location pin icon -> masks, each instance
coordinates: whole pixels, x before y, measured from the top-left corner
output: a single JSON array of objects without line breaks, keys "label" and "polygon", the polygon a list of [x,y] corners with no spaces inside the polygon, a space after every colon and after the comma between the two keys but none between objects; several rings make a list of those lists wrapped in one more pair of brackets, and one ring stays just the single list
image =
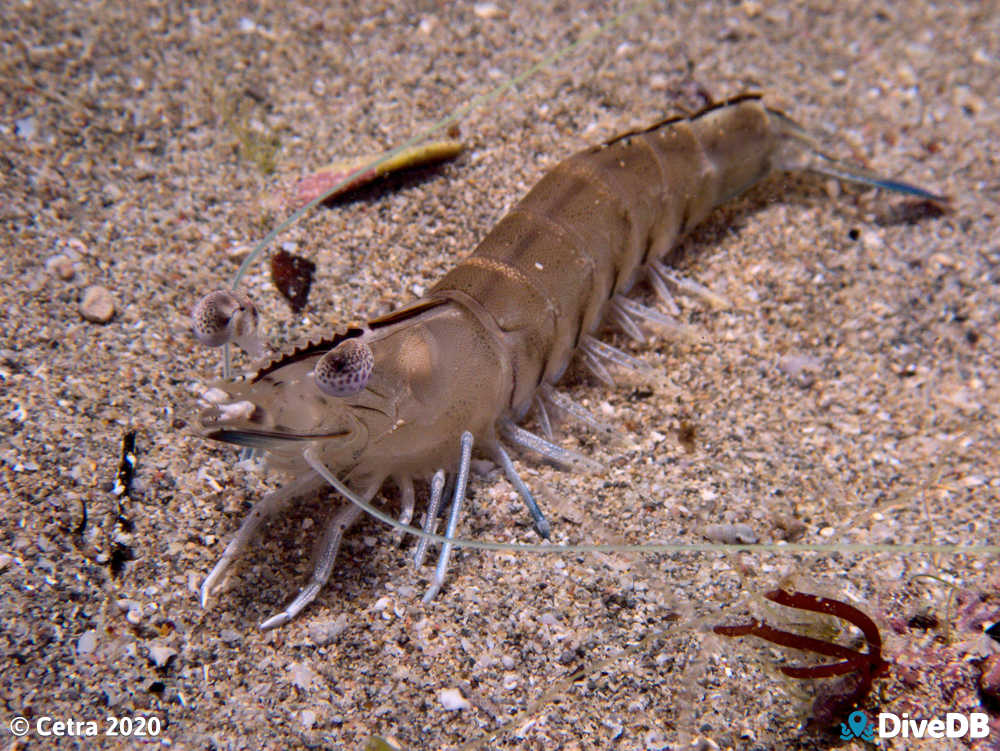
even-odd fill
[{"label": "location pin icon", "polygon": [[855,737],[862,737],[867,725],[867,716],[861,711],[855,711],[850,714],[848,718],[848,724]]}]

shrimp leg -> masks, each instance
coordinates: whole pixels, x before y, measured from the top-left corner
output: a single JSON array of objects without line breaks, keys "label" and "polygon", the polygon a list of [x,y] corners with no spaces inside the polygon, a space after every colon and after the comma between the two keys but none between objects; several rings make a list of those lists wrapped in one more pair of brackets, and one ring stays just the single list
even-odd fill
[{"label": "shrimp leg", "polygon": [[502,446],[497,444],[495,448],[495,455],[503,470],[508,480],[516,489],[524,501],[534,522],[536,532],[544,539],[550,539],[551,525],[540,509],[533,495],[530,490],[517,473],[509,456]]},{"label": "shrimp leg", "polygon": [[[362,509],[353,503],[346,503],[328,522],[315,561],[313,574],[309,582],[286,608],[260,624],[260,630],[268,630],[287,623],[306,607],[313,600],[329,579],[344,532],[353,525],[362,514]],[[367,501],[373,497],[378,489],[377,485],[361,495]]]},{"label": "shrimp leg", "polygon": [[[400,492],[401,502],[401,510],[398,520],[400,524],[409,525],[413,517],[415,506],[415,492],[412,479],[408,474],[394,479]],[[404,536],[403,533],[397,531],[395,534],[396,545],[400,542]]]},{"label": "shrimp leg", "polygon": [[316,474],[309,474],[296,482],[269,493],[256,503],[244,520],[239,530],[227,546],[221,557],[200,587],[200,599],[202,607],[206,607],[209,599],[217,590],[223,577],[235,558],[241,554],[250,544],[263,523],[269,518],[283,511],[295,497],[313,493],[321,487],[322,483]]},{"label": "shrimp leg", "polygon": [[[439,469],[432,478],[430,499],[423,523],[423,533],[428,534],[433,534],[445,486],[445,471]],[[414,564],[415,568],[421,567],[430,541],[427,537],[421,537],[418,541],[414,556]]]},{"label": "shrimp leg", "polygon": [[431,585],[422,599],[424,603],[429,603],[440,590],[443,583],[453,545],[450,540],[454,538],[461,507],[467,488],[473,442],[473,435],[468,431],[464,431],[461,438],[461,455],[451,508],[449,514],[445,535],[448,541],[442,544],[436,569]]}]

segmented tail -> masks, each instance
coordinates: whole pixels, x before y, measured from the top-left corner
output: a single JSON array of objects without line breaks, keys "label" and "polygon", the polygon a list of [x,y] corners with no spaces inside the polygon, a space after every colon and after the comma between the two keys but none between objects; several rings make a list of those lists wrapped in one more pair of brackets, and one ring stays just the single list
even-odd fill
[{"label": "segmented tail", "polygon": [[949,203],[949,197],[933,193],[911,184],[882,176],[861,166],[835,158],[824,152],[810,135],[797,123],[779,111],[768,109],[775,130],[785,136],[785,145],[778,158],[776,167],[783,170],[812,172],[842,180],[888,190],[940,203]]}]

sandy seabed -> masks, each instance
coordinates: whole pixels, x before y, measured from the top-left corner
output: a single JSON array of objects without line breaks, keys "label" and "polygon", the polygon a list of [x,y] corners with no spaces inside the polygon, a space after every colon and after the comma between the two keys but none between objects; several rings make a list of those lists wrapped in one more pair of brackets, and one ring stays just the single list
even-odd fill
[{"label": "sandy seabed", "polygon": [[[861,647],[856,630],[765,603],[761,594],[781,585],[850,602],[877,621],[891,663],[862,708],[924,717],[987,710],[977,683],[994,643],[981,630],[1000,617],[998,555],[884,552],[600,554],[457,553],[443,593],[428,606],[419,601],[430,571],[411,568],[412,541],[399,545],[383,524],[367,519],[348,536],[330,583],[298,620],[263,634],[256,624],[282,608],[309,574],[312,544],[333,496],[307,501],[271,526],[205,611],[196,590],[253,501],[280,480],[191,435],[198,388],[219,374],[218,352],[197,347],[188,334],[188,312],[201,295],[227,284],[253,244],[284,215],[272,197],[298,176],[341,157],[384,151],[633,6],[572,2],[473,4],[446,12],[435,5],[310,8],[300,4],[8,3],[2,6],[0,231],[5,319],[0,357],[3,495],[0,555],[3,725],[22,715],[32,730],[7,748],[43,747],[56,739],[35,733],[39,717],[95,722],[103,735],[110,717],[158,720],[159,732],[142,740],[182,748],[361,748],[377,734],[406,749],[486,748],[537,749],[823,748],[839,743],[832,727],[806,728],[818,682],[785,678],[776,667],[817,658],[713,634],[710,626],[758,615],[783,628]],[[565,474],[521,456],[517,464],[554,522],[554,542],[703,542],[716,525],[746,525],[762,542],[996,545],[1000,467],[998,144],[1000,133],[1000,10],[995,3],[933,4],[876,2],[650,4],[458,123],[468,151],[454,162],[369,189],[352,201],[313,212],[277,241],[318,265],[310,304],[298,315],[275,293],[264,261],[255,265],[245,283],[272,341],[281,345],[398,307],[435,282],[549,168],[571,152],[684,107],[754,89],[819,135],[835,153],[954,198],[945,214],[913,199],[801,177],[773,179],[717,212],[685,241],[682,273],[728,299],[729,306],[681,305],[694,339],[633,345],[614,331],[605,335],[653,367],[611,389],[573,371],[564,390],[621,430],[610,443],[569,424],[559,441],[605,463],[605,473]],[[461,534],[511,542],[537,542],[513,489],[495,472],[474,479]],[[122,436],[136,431],[137,467],[131,499],[113,494]],[[94,285],[110,292],[115,314],[103,325],[80,315],[85,291]],[[65,747],[122,746],[139,739],[63,737]],[[992,736],[974,747],[997,748],[1000,726],[994,713]]]}]

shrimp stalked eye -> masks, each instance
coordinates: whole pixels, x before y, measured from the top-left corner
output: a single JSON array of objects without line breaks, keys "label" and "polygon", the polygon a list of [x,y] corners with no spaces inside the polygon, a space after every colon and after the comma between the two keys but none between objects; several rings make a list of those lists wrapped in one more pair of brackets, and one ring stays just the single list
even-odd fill
[{"label": "shrimp stalked eye", "polygon": [[228,343],[236,343],[252,357],[259,357],[263,354],[264,346],[257,334],[258,313],[252,302],[244,296],[227,290],[217,290],[204,297],[195,307],[192,312],[192,328],[194,335],[201,343],[211,347],[218,347]]},{"label": "shrimp stalked eye", "polygon": [[373,353],[368,344],[356,338],[352,338],[341,342],[318,361],[314,370],[314,375],[317,386],[322,392],[335,397],[346,397],[361,391],[365,386],[372,372],[374,361]]}]

